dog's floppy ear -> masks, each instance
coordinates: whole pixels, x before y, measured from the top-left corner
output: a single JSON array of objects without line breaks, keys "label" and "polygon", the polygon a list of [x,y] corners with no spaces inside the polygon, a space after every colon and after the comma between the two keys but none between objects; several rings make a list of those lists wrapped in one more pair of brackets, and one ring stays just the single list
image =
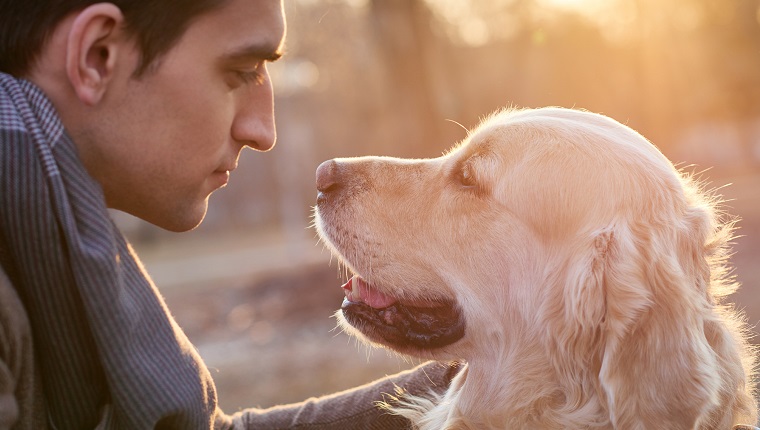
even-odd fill
[{"label": "dog's floppy ear", "polygon": [[562,263],[561,269],[552,271],[557,277],[548,283],[559,287],[550,291],[561,293],[547,296],[543,313],[551,335],[544,338],[549,342],[546,346],[551,358],[553,366],[557,369],[556,376],[562,379],[559,384],[564,387],[564,404],[573,408],[595,408],[593,395],[597,390],[592,381],[597,380],[601,363],[603,344],[602,334],[608,318],[608,308],[605,287],[605,277],[610,260],[615,258],[613,251],[617,237],[611,227],[592,233],[583,240],[572,241],[574,248],[560,253],[570,257]]},{"label": "dog's floppy ear", "polygon": [[[559,281],[565,285],[562,297],[557,297],[562,303],[564,317],[559,322],[562,327],[556,327],[559,341],[563,346],[563,353],[588,358],[590,351],[599,340],[599,331],[606,318],[607,313],[604,286],[604,278],[611,245],[614,239],[614,233],[610,228],[594,234],[590,241],[585,242],[583,249],[573,250],[573,261],[569,262],[565,271],[566,278]],[[588,367],[588,363],[584,363],[582,367]]]},{"label": "dog's floppy ear", "polygon": [[720,386],[718,359],[705,336],[706,318],[711,307],[707,290],[710,280],[705,254],[705,242],[710,229],[709,216],[695,211],[677,222],[654,225],[651,221],[617,225],[604,270],[603,285],[606,313],[601,335],[602,348],[599,378],[613,426],[617,428],[650,428],[693,429],[699,424],[701,413],[713,407],[718,401]]}]

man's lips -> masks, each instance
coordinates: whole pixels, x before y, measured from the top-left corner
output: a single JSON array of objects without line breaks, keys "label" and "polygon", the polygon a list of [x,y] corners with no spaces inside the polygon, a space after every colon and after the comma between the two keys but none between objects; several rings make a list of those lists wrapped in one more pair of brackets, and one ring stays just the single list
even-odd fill
[{"label": "man's lips", "polygon": [[344,291],[346,298],[349,302],[360,303],[364,303],[373,308],[378,309],[385,308],[395,303],[396,299],[378,291],[359,276],[354,276],[345,283],[342,287]]},{"label": "man's lips", "polygon": [[225,170],[215,170],[210,176],[211,184],[214,189],[222,188],[228,184],[230,175],[230,172]]}]

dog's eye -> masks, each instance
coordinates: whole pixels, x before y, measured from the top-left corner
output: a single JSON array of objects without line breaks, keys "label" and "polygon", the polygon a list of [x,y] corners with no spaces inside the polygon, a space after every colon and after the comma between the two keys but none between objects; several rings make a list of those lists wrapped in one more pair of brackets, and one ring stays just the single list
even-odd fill
[{"label": "dog's eye", "polygon": [[476,184],[475,178],[471,170],[470,166],[464,164],[458,173],[457,178],[460,184],[466,187],[474,187]]}]

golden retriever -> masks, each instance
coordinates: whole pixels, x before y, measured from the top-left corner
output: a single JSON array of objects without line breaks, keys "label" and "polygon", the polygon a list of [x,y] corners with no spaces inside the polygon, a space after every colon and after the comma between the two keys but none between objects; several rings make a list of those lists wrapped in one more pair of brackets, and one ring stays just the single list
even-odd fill
[{"label": "golden retriever", "polygon": [[755,424],[754,353],[747,341],[743,319],[723,297],[737,289],[726,263],[732,224],[716,210],[716,201],[690,177],[677,170],[660,151],[637,132],[607,117],[584,111],[556,108],[504,110],[487,118],[460,144],[439,158],[414,160],[379,157],[344,158],[326,161],[318,167],[315,224],[323,241],[354,275],[343,287],[347,296],[339,313],[340,324],[351,333],[404,354],[440,360],[467,361],[442,397],[406,398],[394,412],[408,416],[418,429],[727,429],[737,424]]}]

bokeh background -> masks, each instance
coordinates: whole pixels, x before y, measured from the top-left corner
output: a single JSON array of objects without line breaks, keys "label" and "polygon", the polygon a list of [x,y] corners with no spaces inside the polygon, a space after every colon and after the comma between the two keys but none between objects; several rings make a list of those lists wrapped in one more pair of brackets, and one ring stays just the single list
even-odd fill
[{"label": "bokeh background", "polygon": [[760,14],[759,0],[284,0],[289,24],[285,58],[269,67],[275,84],[278,144],[271,153],[244,152],[229,186],[213,195],[205,224],[190,233],[167,233],[118,212],[114,216],[127,233],[175,315],[212,370],[217,383],[222,407],[229,412],[248,406],[264,407],[345,389],[412,366],[413,362],[379,351],[368,350],[335,329],[332,313],[341,305],[343,276],[308,224],[315,199],[314,172],[319,163],[333,157],[371,154],[404,157],[435,157],[466,136],[463,127],[472,128],[488,113],[506,106],[531,107],[554,105],[587,109],[609,115],[643,133],[680,167],[698,174],[725,197],[725,210],[741,219],[732,259],[743,288],[734,298],[754,328],[760,320]]}]

